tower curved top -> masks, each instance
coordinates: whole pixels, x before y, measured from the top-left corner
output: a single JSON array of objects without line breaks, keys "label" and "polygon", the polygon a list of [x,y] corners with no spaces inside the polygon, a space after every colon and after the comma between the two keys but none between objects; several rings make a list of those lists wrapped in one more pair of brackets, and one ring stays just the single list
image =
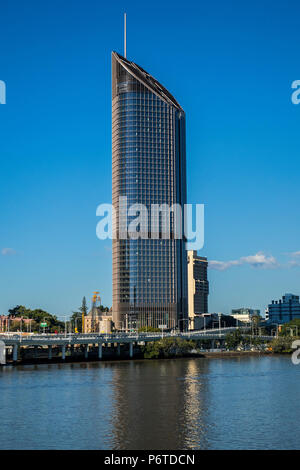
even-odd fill
[{"label": "tower curved top", "polygon": [[130,74],[137,80],[157,95],[167,103],[173,106],[179,110],[185,112],[169,91],[162,85],[152,76],[141,67],[135,63],[130,61],[113,50],[112,57],[124,67],[127,71]]}]

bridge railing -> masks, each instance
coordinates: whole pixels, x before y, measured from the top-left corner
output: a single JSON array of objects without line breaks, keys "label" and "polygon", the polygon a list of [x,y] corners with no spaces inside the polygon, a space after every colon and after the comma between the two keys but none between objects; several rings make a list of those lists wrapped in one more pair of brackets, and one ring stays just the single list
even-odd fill
[{"label": "bridge railing", "polygon": [[[63,342],[82,343],[86,342],[89,339],[91,343],[106,342],[111,343],[115,342],[130,341],[157,340],[163,337],[167,337],[196,339],[216,337],[224,337],[228,333],[237,329],[246,330],[250,328],[244,327],[240,328],[232,327],[227,327],[223,328],[218,328],[194,331],[181,332],[177,331],[167,332],[143,332],[139,333],[135,332],[131,332],[127,333],[123,332],[107,334],[90,333],[86,334],[79,333],[75,334],[71,333],[67,334],[34,334],[27,336],[23,336],[19,333],[11,334],[0,334],[0,339],[10,342],[28,344],[34,342],[40,342],[40,344],[50,343],[55,344],[55,341]],[[261,334],[260,339],[269,339],[273,337],[267,335],[263,336]]]}]

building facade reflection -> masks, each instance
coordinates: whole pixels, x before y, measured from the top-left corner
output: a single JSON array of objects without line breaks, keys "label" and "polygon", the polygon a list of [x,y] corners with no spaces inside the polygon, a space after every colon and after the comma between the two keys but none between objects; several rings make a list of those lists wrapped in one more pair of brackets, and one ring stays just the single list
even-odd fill
[{"label": "building facade reflection", "polygon": [[154,450],[167,449],[204,449],[208,447],[205,432],[207,425],[206,418],[208,394],[208,387],[207,376],[209,368],[209,361],[200,359],[184,359],[180,360],[164,360],[144,362],[134,361],[115,368],[112,380],[112,406],[113,410],[111,425],[113,449],[150,449]]}]

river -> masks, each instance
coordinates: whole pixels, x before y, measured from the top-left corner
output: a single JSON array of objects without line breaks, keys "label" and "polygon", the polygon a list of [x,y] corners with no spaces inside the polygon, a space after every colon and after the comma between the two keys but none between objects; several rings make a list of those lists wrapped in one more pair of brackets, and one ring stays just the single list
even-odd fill
[{"label": "river", "polygon": [[0,369],[0,449],[126,449],[130,450],[147,449],[153,450],[200,449],[298,449],[300,445],[299,411],[300,375],[300,366],[293,365],[289,356],[253,356],[218,359],[200,358],[146,361],[130,361],[43,365],[7,366]]}]

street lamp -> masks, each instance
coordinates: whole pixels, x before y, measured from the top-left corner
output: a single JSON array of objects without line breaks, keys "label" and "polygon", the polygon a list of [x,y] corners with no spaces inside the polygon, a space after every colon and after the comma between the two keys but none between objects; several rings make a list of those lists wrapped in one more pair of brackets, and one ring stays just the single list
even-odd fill
[{"label": "street lamp", "polygon": [[[82,314],[79,313],[75,316],[74,321],[74,329],[77,330],[78,333],[77,325],[77,322],[78,318],[82,318]],[[83,331],[82,332],[83,334]]]},{"label": "street lamp", "polygon": [[66,315],[62,315],[63,320],[64,318],[65,328],[65,338],[67,335],[67,320],[68,316]]},{"label": "street lamp", "polygon": [[298,326],[296,325],[291,325],[291,327],[287,327],[286,329],[287,331],[289,330],[290,332],[290,336],[293,337],[294,335],[294,328],[296,328],[296,336],[298,336]]},{"label": "street lamp", "polygon": [[222,327],[221,323],[222,313],[218,313],[219,325],[219,337],[221,337],[221,327]]},{"label": "street lamp", "polygon": [[173,324],[172,328],[172,332],[175,333],[176,332],[175,319],[176,318],[172,318],[171,320]]},{"label": "street lamp", "polygon": [[298,336],[298,326],[296,325],[291,325],[292,330],[293,332],[295,327],[296,330],[296,336]]}]

